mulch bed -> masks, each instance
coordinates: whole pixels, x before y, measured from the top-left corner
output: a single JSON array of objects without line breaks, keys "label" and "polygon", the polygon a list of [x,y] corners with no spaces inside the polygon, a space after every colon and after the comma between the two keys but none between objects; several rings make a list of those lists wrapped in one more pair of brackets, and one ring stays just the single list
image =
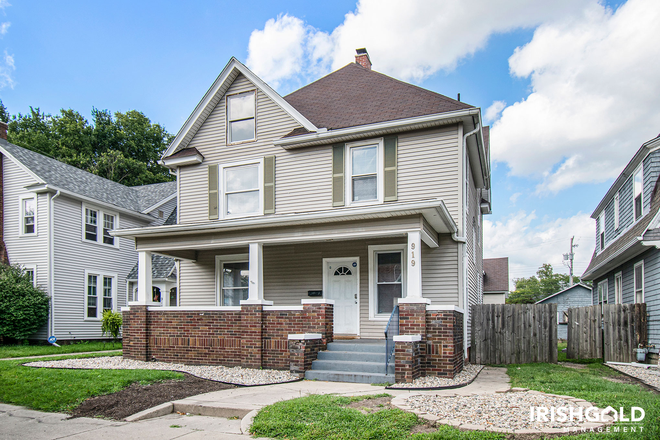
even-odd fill
[{"label": "mulch bed", "polygon": [[199,378],[184,373],[184,380],[169,380],[148,385],[142,385],[135,383],[120,391],[112,394],[94,397],[86,400],[73,411],[72,417],[101,417],[120,420],[139,412],[167,402],[205,393],[233,388],[236,386]]}]

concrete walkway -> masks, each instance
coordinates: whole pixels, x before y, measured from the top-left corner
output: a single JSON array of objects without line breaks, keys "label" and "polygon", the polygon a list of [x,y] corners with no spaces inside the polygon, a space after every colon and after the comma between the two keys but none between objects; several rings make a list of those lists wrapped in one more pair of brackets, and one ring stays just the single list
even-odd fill
[{"label": "concrete walkway", "polygon": [[120,354],[122,353],[122,349],[116,349],[112,350],[95,351],[87,352],[83,352],[67,353],[44,355],[35,355],[22,357],[4,358],[0,358],[0,361],[17,360],[31,359],[44,358],[58,357],[63,356],[70,356],[90,354],[116,353]]}]

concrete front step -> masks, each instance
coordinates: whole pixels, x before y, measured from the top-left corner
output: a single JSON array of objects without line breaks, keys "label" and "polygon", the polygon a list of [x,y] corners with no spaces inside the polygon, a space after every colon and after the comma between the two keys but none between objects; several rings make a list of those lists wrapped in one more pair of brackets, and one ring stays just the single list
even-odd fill
[{"label": "concrete front step", "polygon": [[[345,371],[357,373],[385,373],[385,362],[370,362],[348,361],[326,360],[315,360],[312,364],[312,370],[341,371]],[[388,373],[394,374],[394,365],[388,365]]]},{"label": "concrete front step", "polygon": [[367,343],[347,342],[334,342],[327,344],[327,350],[330,351],[355,352],[364,353],[376,353],[385,354],[385,340],[381,343],[376,341]]},{"label": "concrete front step", "polygon": [[382,353],[377,353],[363,352],[363,353],[348,351],[322,351],[318,353],[318,359],[321,360],[353,361],[366,362],[378,362],[384,365],[385,361],[384,349]]},{"label": "concrete front step", "polygon": [[310,370],[305,373],[305,379],[310,380],[316,380],[338,382],[365,383],[395,383],[394,375],[386,375],[382,373],[363,373],[343,371],[325,370]]}]

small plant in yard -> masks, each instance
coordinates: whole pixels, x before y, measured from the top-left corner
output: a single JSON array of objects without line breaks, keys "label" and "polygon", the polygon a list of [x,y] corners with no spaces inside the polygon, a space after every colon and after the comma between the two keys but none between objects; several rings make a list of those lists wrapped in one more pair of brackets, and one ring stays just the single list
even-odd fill
[{"label": "small plant in yard", "polygon": [[113,342],[117,342],[120,331],[122,324],[122,317],[121,313],[110,310],[105,310],[102,315],[102,323],[101,327],[103,335],[111,335],[113,339]]},{"label": "small plant in yard", "polygon": [[49,310],[49,298],[46,293],[34,285],[31,276],[19,266],[0,265],[0,337],[21,340],[25,340],[32,335],[43,325],[47,322]]}]

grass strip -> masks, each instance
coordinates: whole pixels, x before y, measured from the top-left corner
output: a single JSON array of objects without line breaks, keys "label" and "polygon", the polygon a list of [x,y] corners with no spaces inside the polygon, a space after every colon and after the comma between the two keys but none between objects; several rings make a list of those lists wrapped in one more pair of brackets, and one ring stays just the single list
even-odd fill
[{"label": "grass strip", "polygon": [[23,357],[28,356],[75,353],[86,352],[121,349],[122,347],[122,342],[85,342],[63,345],[59,347],[51,345],[4,345],[0,346],[0,359],[5,358]]},{"label": "grass strip", "polygon": [[[23,406],[36,410],[55,412],[70,412],[83,401],[90,397],[114,393],[136,382],[146,384],[169,379],[183,379],[183,374],[168,371],[148,370],[80,370],[68,369],[36,368],[21,366],[26,360],[9,360],[0,362],[0,402],[10,404]],[[99,355],[80,355],[41,359],[48,360],[94,357]]]},{"label": "grass strip", "polygon": [[416,415],[394,408],[389,408],[366,414],[356,409],[346,407],[349,403],[388,395],[344,397],[332,395],[312,395],[310,396],[280,402],[263,408],[255,417],[250,431],[252,435],[281,439],[299,439],[303,440],[324,439],[386,439],[390,440],[403,439],[431,439],[435,440],[450,439],[468,440],[475,439],[502,439],[504,435],[482,432],[464,432],[445,426],[436,432],[410,434],[414,427],[423,423]]},{"label": "grass strip", "polygon": [[642,424],[620,424],[620,427],[627,426],[643,426],[642,431],[638,429],[636,433],[625,432],[596,433],[584,434],[561,438],[602,439],[606,436],[607,440],[622,439],[660,439],[660,396],[636,384],[616,383],[605,378],[623,377],[619,373],[600,363],[587,363],[583,368],[577,369],[551,364],[534,364],[508,365],[508,373],[512,380],[512,387],[522,387],[553,394],[566,395],[586,400],[601,408],[611,406],[616,409],[623,407],[626,415],[630,416],[630,407],[635,406],[643,408],[645,412],[645,418]]}]

